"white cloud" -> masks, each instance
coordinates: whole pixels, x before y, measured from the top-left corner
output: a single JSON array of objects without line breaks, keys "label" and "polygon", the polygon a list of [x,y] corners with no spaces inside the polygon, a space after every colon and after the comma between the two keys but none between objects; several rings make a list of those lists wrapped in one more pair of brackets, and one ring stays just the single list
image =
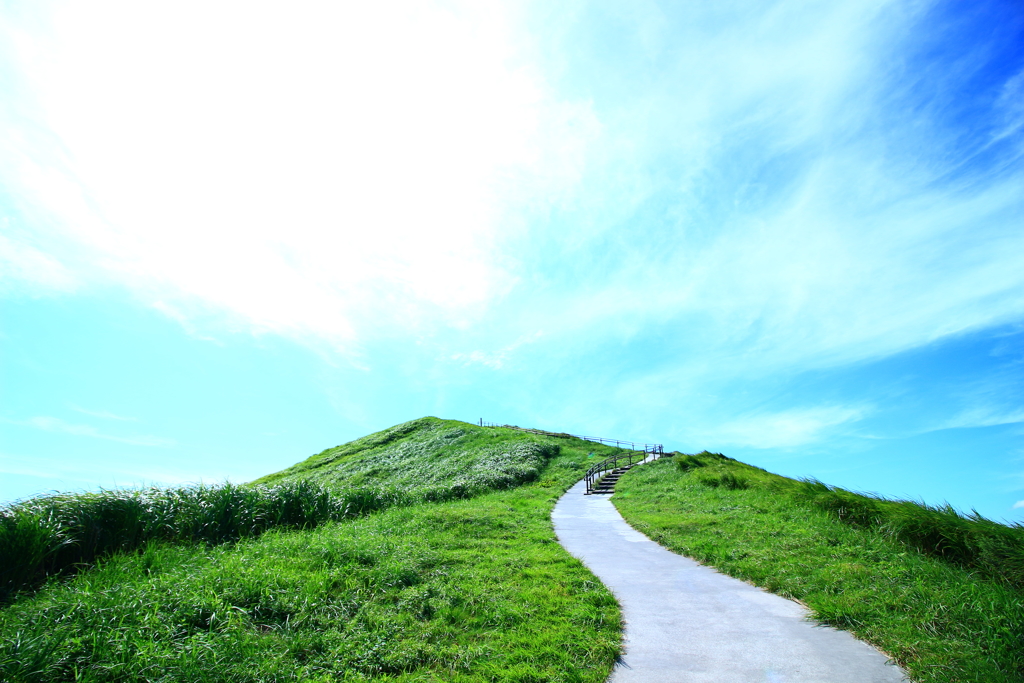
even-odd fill
[{"label": "white cloud", "polygon": [[713,427],[701,429],[699,439],[703,442],[757,448],[790,448],[813,443],[829,436],[829,430],[861,419],[870,411],[865,407],[823,406],[822,407],[798,408],[767,414],[749,414]]},{"label": "white cloud", "polygon": [[[9,27],[10,54],[44,134],[28,135],[24,114],[8,127],[20,140],[0,169],[35,208],[33,242],[10,236],[25,261],[45,259],[49,266],[36,268],[54,292],[81,282],[118,282],[201,338],[216,325],[327,341],[357,363],[360,343],[373,334],[419,337],[422,327],[445,326],[461,332],[484,320],[494,344],[455,355],[461,362],[501,368],[506,346],[528,329],[558,329],[582,345],[641,334],[657,325],[676,325],[688,334],[681,374],[693,376],[697,364],[739,376],[835,365],[897,353],[943,337],[1004,323],[1024,315],[1024,277],[1018,263],[1024,236],[1016,227],[1024,178],[1004,153],[998,165],[968,164],[958,133],[941,122],[941,92],[956,92],[943,62],[920,64],[913,80],[898,72],[908,36],[918,35],[929,3],[787,1],[722,10],[706,3],[653,5],[607,15],[602,26],[581,7],[545,11],[544,21],[503,4],[310,3],[283,13],[261,3],[177,3],[163,7],[112,1],[52,5],[52,34]],[[990,146],[1019,134],[1018,75],[1008,79],[994,110]],[[587,40],[600,32],[617,39],[590,54]],[[503,303],[520,313],[496,321],[485,316]],[[983,58],[967,49],[957,59],[972,69]],[[907,82],[926,88],[916,108]]]},{"label": "white cloud", "polygon": [[218,345],[224,345],[218,338],[205,334],[201,330],[204,326],[203,314],[205,311],[201,308],[194,306],[190,307],[189,313],[183,312],[180,307],[159,299],[150,302],[151,307],[180,324],[186,333],[193,338],[214,343]]},{"label": "white cloud", "polygon": [[[8,293],[19,291],[35,294],[55,294],[71,292],[75,290],[78,284],[75,275],[53,257],[28,242],[10,238],[0,231],[0,293]],[[5,232],[8,228],[9,220],[5,216],[2,221]]]},{"label": "white cloud", "polygon": [[500,351],[492,353],[479,350],[475,350],[467,353],[457,353],[452,355],[451,359],[455,361],[461,362],[466,366],[476,364],[482,365],[496,370],[501,369],[504,365],[506,354]]},{"label": "white cloud", "polygon": [[161,7],[113,0],[96,4],[49,4],[52,35],[7,28],[20,75],[31,87],[42,121],[66,152],[65,161],[39,141],[5,162],[0,170],[56,227],[36,221],[43,252],[65,254],[64,266],[89,281],[126,283],[144,299],[193,315],[193,309],[218,311],[241,326],[296,336],[318,336],[346,348],[357,344],[359,322],[409,328],[435,316],[458,325],[511,283],[510,274],[491,255],[498,238],[493,187],[504,168],[521,160],[535,121],[536,88],[524,70],[510,63],[509,13],[498,5],[456,7],[408,2],[358,4],[310,3],[283,13],[264,3],[183,3]]},{"label": "white cloud", "polygon": [[168,447],[177,444],[174,440],[161,437],[146,435],[135,435],[121,436],[102,433],[93,426],[69,423],[58,418],[47,416],[37,416],[24,420],[1,419],[5,423],[25,426],[40,430],[119,442],[137,446]]},{"label": "white cloud", "polygon": [[982,406],[965,410],[952,417],[940,427],[940,429],[985,427],[1019,423],[1024,422],[1024,409],[1007,409],[995,406]]},{"label": "white cloud", "polygon": [[523,346],[534,343],[541,339],[545,334],[541,331],[537,331],[531,334],[522,336],[514,342],[495,351],[476,350],[469,352],[463,352],[452,354],[449,359],[461,363],[464,367],[476,364],[485,366],[495,370],[503,369],[514,352]]},{"label": "white cloud", "polygon": [[1022,501],[1017,501],[1012,507],[1012,509],[1019,509],[1024,508],[1024,500],[1020,500]]}]

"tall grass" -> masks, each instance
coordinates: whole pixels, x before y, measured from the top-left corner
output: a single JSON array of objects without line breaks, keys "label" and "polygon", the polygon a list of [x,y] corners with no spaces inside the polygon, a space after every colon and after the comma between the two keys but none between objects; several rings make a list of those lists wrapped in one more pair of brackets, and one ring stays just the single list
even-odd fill
[{"label": "tall grass", "polygon": [[[529,436],[543,443],[525,445],[522,433],[479,429],[476,443],[460,436],[455,448],[425,451],[420,456],[443,468],[459,463],[448,478],[404,480],[409,469],[388,458],[407,439],[421,435],[412,429],[394,440],[384,434],[362,442],[382,443],[370,463],[351,453],[345,462],[379,487],[308,489],[322,494],[309,522],[342,514],[353,518],[311,529],[271,530],[255,538],[241,538],[253,528],[242,522],[233,533],[212,514],[194,512],[197,521],[166,515],[181,533],[205,527],[214,541],[239,537],[238,542],[207,546],[194,543],[146,542],[134,552],[114,552],[91,568],[53,582],[0,608],[0,681],[14,683],[161,681],[264,683],[268,681],[445,681],[453,683],[534,683],[538,681],[596,683],[606,679],[619,649],[621,623],[615,597],[556,542],[549,516],[557,498],[581,476],[587,456],[608,457],[613,448],[582,442],[548,443],[546,436]],[[93,494],[36,500],[8,511],[29,521],[28,530],[42,529],[40,512],[51,503],[57,517],[75,518],[74,507],[117,498],[140,499],[147,506],[160,491]],[[244,521],[243,503],[206,487],[204,505]],[[283,507],[289,489],[248,485],[237,492]],[[216,494],[229,497],[227,504],[214,504]],[[417,499],[450,502],[414,504]],[[533,483],[511,488],[513,481]]]},{"label": "tall grass", "polygon": [[932,506],[912,501],[892,500],[855,493],[814,480],[805,480],[792,485],[791,493],[796,498],[825,511],[840,521],[859,527],[873,530],[894,538],[927,554],[967,569],[975,570],[992,579],[1024,589],[1024,526],[1019,524],[1007,525],[990,520],[973,511],[965,516],[949,505]]},{"label": "tall grass", "polygon": [[1024,678],[1024,597],[1017,568],[1024,553],[1024,529],[943,508],[858,494],[814,481],[796,481],[714,454],[703,453],[692,456],[677,455],[673,464],[661,461],[630,470],[618,483],[612,500],[629,523],[670,549],[711,565],[722,572],[807,604],[818,621],[845,629],[881,648],[921,683],[1020,683]]},{"label": "tall grass", "polygon": [[888,499],[883,497],[853,492],[812,479],[792,480],[731,459],[721,454],[704,451],[693,455],[677,453],[672,460],[679,472],[693,476],[695,481],[708,487],[729,489],[764,488],[786,495],[794,501],[823,511],[843,523],[882,534],[928,555],[1018,589],[1024,589],[1024,524],[1002,524],[986,518],[974,511],[964,515],[949,505],[933,506],[913,501]]},{"label": "tall grass", "polygon": [[269,487],[252,487],[230,484],[169,489],[109,490],[96,493],[59,494],[32,499],[0,510],[0,601],[6,601],[16,592],[37,586],[45,577],[94,563],[97,559],[119,551],[132,551],[151,541],[223,543],[257,535],[272,527],[311,528],[318,524],[384,506],[391,502],[377,493],[358,490],[339,496],[311,482],[293,482]]},{"label": "tall grass", "polygon": [[[535,479],[548,458],[558,453],[558,447],[525,441],[487,448],[467,470],[450,472],[450,477],[416,481],[407,470],[399,477],[360,477],[364,485],[327,488],[307,479],[288,480],[272,485],[245,485],[195,486],[171,489],[111,490],[94,493],[58,494],[29,500],[0,510],[0,603],[6,602],[19,592],[38,587],[47,576],[65,573],[94,563],[99,558],[140,548],[150,541],[223,543],[256,536],[271,528],[309,529],[328,521],[335,521],[396,506],[469,498],[489,491],[507,489]],[[379,460],[368,465],[380,468]]]},{"label": "tall grass", "polygon": [[260,478],[256,483],[267,484],[299,480],[312,480],[327,486],[341,488],[373,484],[405,489],[426,486],[444,488],[456,485],[466,489],[485,490],[508,488],[535,479],[548,460],[558,453],[558,446],[535,436],[509,430],[482,429],[468,424],[428,417],[408,422],[390,429],[326,450],[282,471]]}]

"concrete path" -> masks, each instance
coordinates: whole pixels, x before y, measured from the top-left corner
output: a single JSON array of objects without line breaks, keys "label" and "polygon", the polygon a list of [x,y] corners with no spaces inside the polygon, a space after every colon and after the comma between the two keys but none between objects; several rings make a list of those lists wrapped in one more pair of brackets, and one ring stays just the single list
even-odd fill
[{"label": "concrete path", "polygon": [[809,622],[805,607],[720,573],[690,559],[668,551],[629,526],[605,495],[585,495],[582,481],[560,498],[552,514],[556,535],[563,546],[578,558],[614,592],[622,608],[625,621],[625,653],[609,678],[610,683],[891,683],[909,680],[877,650],[842,631]]}]

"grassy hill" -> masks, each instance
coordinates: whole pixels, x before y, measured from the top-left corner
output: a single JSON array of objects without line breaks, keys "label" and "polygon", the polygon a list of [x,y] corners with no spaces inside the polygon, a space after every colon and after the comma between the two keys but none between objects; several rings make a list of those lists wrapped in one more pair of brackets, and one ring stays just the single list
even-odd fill
[{"label": "grassy hill", "polygon": [[706,453],[677,456],[632,470],[618,482],[613,502],[630,524],[669,549],[694,558],[731,575],[805,603],[820,621],[845,629],[885,651],[909,672],[917,682],[1024,682],[1024,529],[905,501],[889,501],[857,494],[813,481],[798,481],[769,473],[718,454]]},{"label": "grassy hill", "polygon": [[[87,567],[48,564],[50,576],[42,586],[26,575],[0,612],[0,681],[603,681],[620,649],[620,614],[612,595],[555,541],[549,514],[559,495],[582,476],[583,464],[615,451],[592,443],[425,417],[329,450],[248,487],[59,496],[26,503],[0,517],[0,557],[7,557],[18,542],[51,557],[67,544],[80,548],[97,543]],[[44,529],[44,542],[18,534],[27,529]],[[103,541],[131,536],[131,544]]]},{"label": "grassy hill", "polygon": [[[0,682],[56,681],[604,681],[620,648],[621,618],[615,599],[554,537],[549,516],[557,498],[592,464],[617,450],[566,436],[533,434],[424,417],[328,450],[251,484],[58,495],[27,501],[0,511]],[[667,547],[808,605],[819,619],[851,631],[891,654],[919,681],[1024,682],[1024,530],[911,503],[880,500],[812,482],[795,481],[707,452],[666,459],[634,469],[620,480],[613,501],[630,523]]]},{"label": "grassy hill", "polygon": [[538,439],[533,435],[506,429],[481,428],[474,425],[428,417],[412,421],[324,451],[280,472],[256,480],[254,484],[275,484],[300,481],[314,481],[334,489],[367,487],[400,491],[405,495],[432,500],[449,497],[463,497],[489,490],[510,488],[537,478],[551,456],[557,453],[564,440]]}]

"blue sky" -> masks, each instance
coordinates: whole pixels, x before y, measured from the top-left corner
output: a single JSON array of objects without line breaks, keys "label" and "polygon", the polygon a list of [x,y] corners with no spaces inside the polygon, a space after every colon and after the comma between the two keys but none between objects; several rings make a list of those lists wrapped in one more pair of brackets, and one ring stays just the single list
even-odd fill
[{"label": "blue sky", "polygon": [[712,450],[785,474],[980,512],[996,519],[1024,521],[1024,10],[1016,2],[837,1],[723,2],[465,2],[293,3],[180,2],[162,5],[97,0],[0,4],[0,502],[52,490],[251,479],[358,436],[424,415],[499,422],[648,441],[685,451]]}]

